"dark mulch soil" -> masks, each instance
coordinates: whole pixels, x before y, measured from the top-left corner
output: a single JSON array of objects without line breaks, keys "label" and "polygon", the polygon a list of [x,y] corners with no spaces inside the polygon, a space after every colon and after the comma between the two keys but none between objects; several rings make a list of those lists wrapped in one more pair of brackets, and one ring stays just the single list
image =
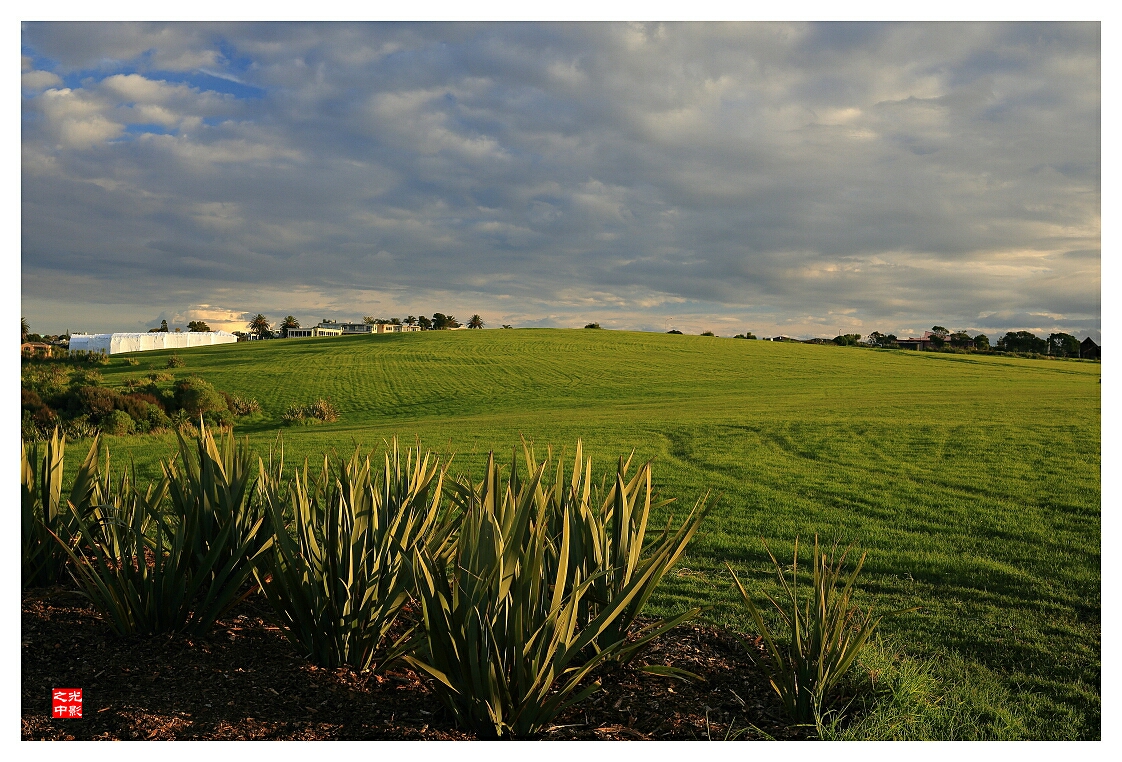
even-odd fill
[{"label": "dark mulch soil", "polygon": [[[24,592],[22,612],[22,739],[144,740],[265,739],[457,740],[475,738],[458,727],[421,678],[405,667],[377,675],[318,668],[300,658],[281,633],[264,618],[265,611],[250,600],[219,622],[207,637],[166,636],[117,638],[79,595],[62,589],[43,589]],[[614,666],[600,673],[604,690],[563,714],[544,736],[546,740],[721,739],[799,739],[807,733],[786,726],[781,705],[760,668],[762,652],[749,655],[739,639],[717,627],[689,624],[680,626],[652,646],[640,663],[673,665],[704,677],[704,682],[685,681]],[[83,719],[52,719],[49,693],[54,687],[83,688]]]}]

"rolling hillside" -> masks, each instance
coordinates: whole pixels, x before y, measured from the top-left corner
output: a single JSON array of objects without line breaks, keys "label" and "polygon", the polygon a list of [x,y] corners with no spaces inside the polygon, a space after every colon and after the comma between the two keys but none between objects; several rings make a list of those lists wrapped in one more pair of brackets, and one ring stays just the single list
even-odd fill
[{"label": "rolling hillside", "polygon": [[[247,343],[179,351],[186,363],[175,375],[199,374],[220,389],[258,399],[264,411],[238,427],[264,455],[282,430],[286,462],[380,445],[390,435],[456,456],[452,472],[478,472],[490,447],[508,454],[520,437],[570,450],[580,436],[600,473],[632,449],[655,462],[655,477],[663,493],[689,504],[708,491],[720,496],[717,508],[655,604],[666,611],[693,600],[711,607],[705,616],[720,623],[746,627],[721,562],[728,561],[758,587],[769,585],[769,564],[759,538],[764,535],[777,556],[789,559],[794,536],[856,542],[869,552],[861,599],[884,610],[922,604],[922,611],[887,620],[877,653],[899,696],[847,732],[917,737],[1090,738],[1100,735],[1100,393],[1098,364],[877,350],[612,331],[540,330],[440,332]],[[142,473],[154,474],[173,447],[172,437],[137,436],[110,439],[115,464],[133,458]],[[342,413],[338,424],[286,429],[279,422],[286,407],[329,397]],[[164,367],[168,352],[138,353],[138,367],[116,358],[102,372],[110,386]]]}]

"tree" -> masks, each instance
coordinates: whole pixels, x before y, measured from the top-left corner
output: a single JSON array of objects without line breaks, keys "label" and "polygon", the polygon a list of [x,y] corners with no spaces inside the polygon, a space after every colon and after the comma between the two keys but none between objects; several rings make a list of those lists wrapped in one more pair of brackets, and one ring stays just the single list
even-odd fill
[{"label": "tree", "polygon": [[166,319],[161,321],[161,325],[158,332],[168,332],[169,328]]},{"label": "tree", "polygon": [[300,326],[299,322],[293,315],[288,315],[283,320],[280,327],[282,338],[288,338],[288,333],[289,329],[299,328]]},{"label": "tree", "polygon": [[422,330],[430,330],[433,328],[433,324],[431,320],[423,315],[418,317],[417,321]]},{"label": "tree", "polygon": [[432,328],[436,330],[443,330],[460,327],[460,323],[456,321],[453,315],[444,315],[443,313],[435,312],[432,318]]},{"label": "tree", "polygon": [[470,329],[480,329],[484,328],[484,322],[480,315],[474,313],[467,323],[467,327]]},{"label": "tree", "polygon": [[258,313],[247,325],[251,333],[255,334],[260,339],[272,338],[272,331],[268,319],[262,314]]},{"label": "tree", "polygon": [[584,329],[601,329],[600,323],[596,322],[585,324]]},{"label": "tree", "polygon": [[671,329],[666,332],[669,334],[682,335],[682,331],[675,329]]},{"label": "tree", "polygon": [[841,346],[856,346],[861,338],[861,335],[857,334],[845,334],[834,337],[833,342]]},{"label": "tree", "polygon": [[987,335],[983,334],[979,334],[972,338],[975,345],[975,349],[982,350],[990,350],[990,343]]},{"label": "tree", "polygon": [[378,322],[376,318],[372,316],[364,316],[363,319],[364,324],[368,324],[372,325]]},{"label": "tree", "polygon": [[391,324],[395,325],[399,325],[402,323],[401,322],[400,318],[394,317],[389,320],[390,325]]},{"label": "tree", "polygon": [[1048,345],[1047,341],[1028,331],[1007,332],[998,342],[996,348],[1001,351],[1031,353],[1029,352],[1043,353],[1047,351]]},{"label": "tree", "polygon": [[208,324],[202,321],[190,321],[187,327],[189,332],[209,332],[211,329]]},{"label": "tree", "polygon": [[946,328],[941,326],[936,325],[931,328],[931,333],[942,338],[946,338],[951,332]]},{"label": "tree", "polygon": [[1047,340],[1049,355],[1065,357],[1080,357],[1080,343],[1078,339],[1071,335],[1066,333],[1051,333]]},{"label": "tree", "polygon": [[418,321],[415,316],[410,315],[405,318],[404,323],[407,325],[416,325]]},{"label": "tree", "polygon": [[30,331],[29,323],[25,318],[21,317],[21,343],[27,342],[27,336]]},{"label": "tree", "polygon": [[973,342],[970,336],[964,331],[958,331],[947,336],[947,340],[953,347],[964,348]]}]

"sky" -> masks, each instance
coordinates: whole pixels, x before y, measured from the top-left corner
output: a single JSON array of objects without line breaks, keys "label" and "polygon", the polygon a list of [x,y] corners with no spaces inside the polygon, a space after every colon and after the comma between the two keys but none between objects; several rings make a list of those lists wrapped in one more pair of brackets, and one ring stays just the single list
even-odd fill
[{"label": "sky", "polygon": [[259,23],[26,23],[21,26],[21,310],[35,332],[140,330],[204,319],[212,328],[241,329],[259,311],[274,321],[292,313],[306,326],[322,319],[480,313],[488,327],[579,327],[591,322],[618,329],[831,337],[840,333],[918,335],[935,324],[997,338],[1006,331],[1065,332],[1101,341],[1101,43],[1097,23],[765,23]]}]

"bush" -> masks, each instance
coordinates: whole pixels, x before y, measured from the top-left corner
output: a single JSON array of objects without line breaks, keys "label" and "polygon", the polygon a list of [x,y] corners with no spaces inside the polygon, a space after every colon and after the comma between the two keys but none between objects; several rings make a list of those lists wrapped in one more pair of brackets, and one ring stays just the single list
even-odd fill
[{"label": "bush", "polygon": [[198,377],[192,377],[183,379],[176,383],[174,389],[174,402],[176,406],[186,412],[192,420],[197,420],[201,415],[223,411],[228,411],[226,400],[210,383]]},{"label": "bush", "polygon": [[776,570],[783,593],[783,604],[765,595],[768,602],[779,612],[787,637],[786,642],[780,643],[763,619],[762,613],[727,563],[737,588],[770,654],[771,684],[792,720],[799,724],[815,723],[821,732],[830,691],[848,671],[884,616],[873,618],[871,611],[863,614],[850,602],[855,582],[867,556],[862,555],[848,576],[843,571],[849,549],[838,555],[836,546],[828,553],[820,552],[817,535],[814,546],[810,597],[802,601],[797,590],[798,541],[796,537],[790,582],[782,566],[765,546]]},{"label": "bush", "polygon": [[706,331],[699,334],[702,336],[714,337],[716,335],[711,331]]},{"label": "bush", "polygon": [[551,577],[545,558],[577,542],[575,520],[571,514],[561,522],[561,535],[553,534],[552,522],[542,520],[544,493],[541,481],[549,462],[523,481],[513,468],[508,479],[503,479],[491,453],[482,484],[453,484],[454,500],[464,516],[451,564],[421,548],[415,554],[418,594],[424,614],[425,645],[406,658],[411,665],[433,678],[432,689],[459,723],[489,738],[529,738],[539,734],[562,710],[585,699],[600,688],[598,682],[578,688],[602,660],[615,657],[622,646],[618,642],[596,652],[594,644],[628,609],[658,571],[658,565],[646,565],[622,588],[619,595],[578,630],[579,612],[591,593],[592,580],[579,576],[578,563],[558,562]]},{"label": "bush", "polygon": [[[590,461],[583,460],[582,443],[578,438],[571,477],[566,478],[563,461],[559,458],[554,469],[547,468],[542,485],[544,496],[539,501],[553,536],[561,538],[566,520],[572,524],[571,542],[565,557],[573,569],[560,576],[589,581],[589,589],[578,610],[578,625],[584,627],[623,595],[633,580],[645,575],[649,568],[654,570],[627,607],[619,614],[593,642],[596,649],[618,648],[615,659],[629,660],[658,636],[700,613],[700,608],[692,608],[673,617],[648,621],[629,642],[628,633],[666,572],[676,563],[710,509],[704,496],[673,533],[669,524],[659,538],[649,542],[646,535],[650,515],[673,501],[657,499],[652,490],[651,463],[642,464],[633,476],[628,474],[632,458],[619,459],[612,479],[606,473],[600,484],[611,484],[606,493],[591,483]],[[544,562],[546,579],[557,578],[561,552],[547,552]],[[523,457],[529,474],[540,471],[532,448],[523,441]],[[548,450],[547,463],[552,462],[552,450]],[[552,470],[553,484],[547,483]]]},{"label": "bush", "polygon": [[119,436],[129,434],[135,432],[135,424],[133,419],[129,414],[122,410],[114,410],[102,418],[100,425],[101,430],[105,433],[110,435]]},{"label": "bush", "polygon": [[169,369],[174,368],[185,367],[185,361],[179,355],[172,355],[168,357],[165,367]]},{"label": "bush", "polygon": [[666,332],[670,334],[682,335],[682,331],[674,329],[672,329]]},{"label": "bush", "polygon": [[290,405],[282,416],[282,421],[287,425],[316,425],[322,422],[336,422],[339,417],[338,411],[330,401],[322,398],[312,403],[303,405],[299,404]]},{"label": "bush", "polygon": [[601,329],[601,325],[597,322],[589,323],[584,326],[585,329]]},{"label": "bush", "polygon": [[170,381],[174,380],[174,376],[171,374],[163,372],[153,372],[146,375],[146,377],[153,383],[157,383]]},{"label": "bush", "polygon": [[258,401],[254,398],[246,398],[223,391],[221,393],[225,399],[227,404],[227,408],[236,416],[243,416],[261,412],[261,407]]},{"label": "bush", "polygon": [[139,359],[135,358],[125,358],[124,363],[129,366],[139,366]]},{"label": "bush", "polygon": [[[258,562],[255,575],[274,612],[273,619],[298,651],[317,664],[331,669],[347,663],[358,670],[388,665],[408,648],[412,630],[407,631],[386,649],[381,647],[414,588],[411,565],[414,548],[424,547],[438,557],[449,543],[453,527],[440,510],[444,470],[418,450],[403,461],[395,438],[379,475],[373,470],[369,458],[360,461],[358,454],[339,466],[337,478],[328,474],[326,462],[320,477],[309,485],[308,467],[283,489],[277,480],[267,482],[264,494],[275,540],[271,548]],[[291,528],[285,525],[285,516],[294,516]]]},{"label": "bush", "polygon": [[86,386],[76,389],[70,396],[68,407],[72,415],[88,415],[92,420],[99,422],[118,407],[120,395],[115,391],[108,388],[92,386]]}]

